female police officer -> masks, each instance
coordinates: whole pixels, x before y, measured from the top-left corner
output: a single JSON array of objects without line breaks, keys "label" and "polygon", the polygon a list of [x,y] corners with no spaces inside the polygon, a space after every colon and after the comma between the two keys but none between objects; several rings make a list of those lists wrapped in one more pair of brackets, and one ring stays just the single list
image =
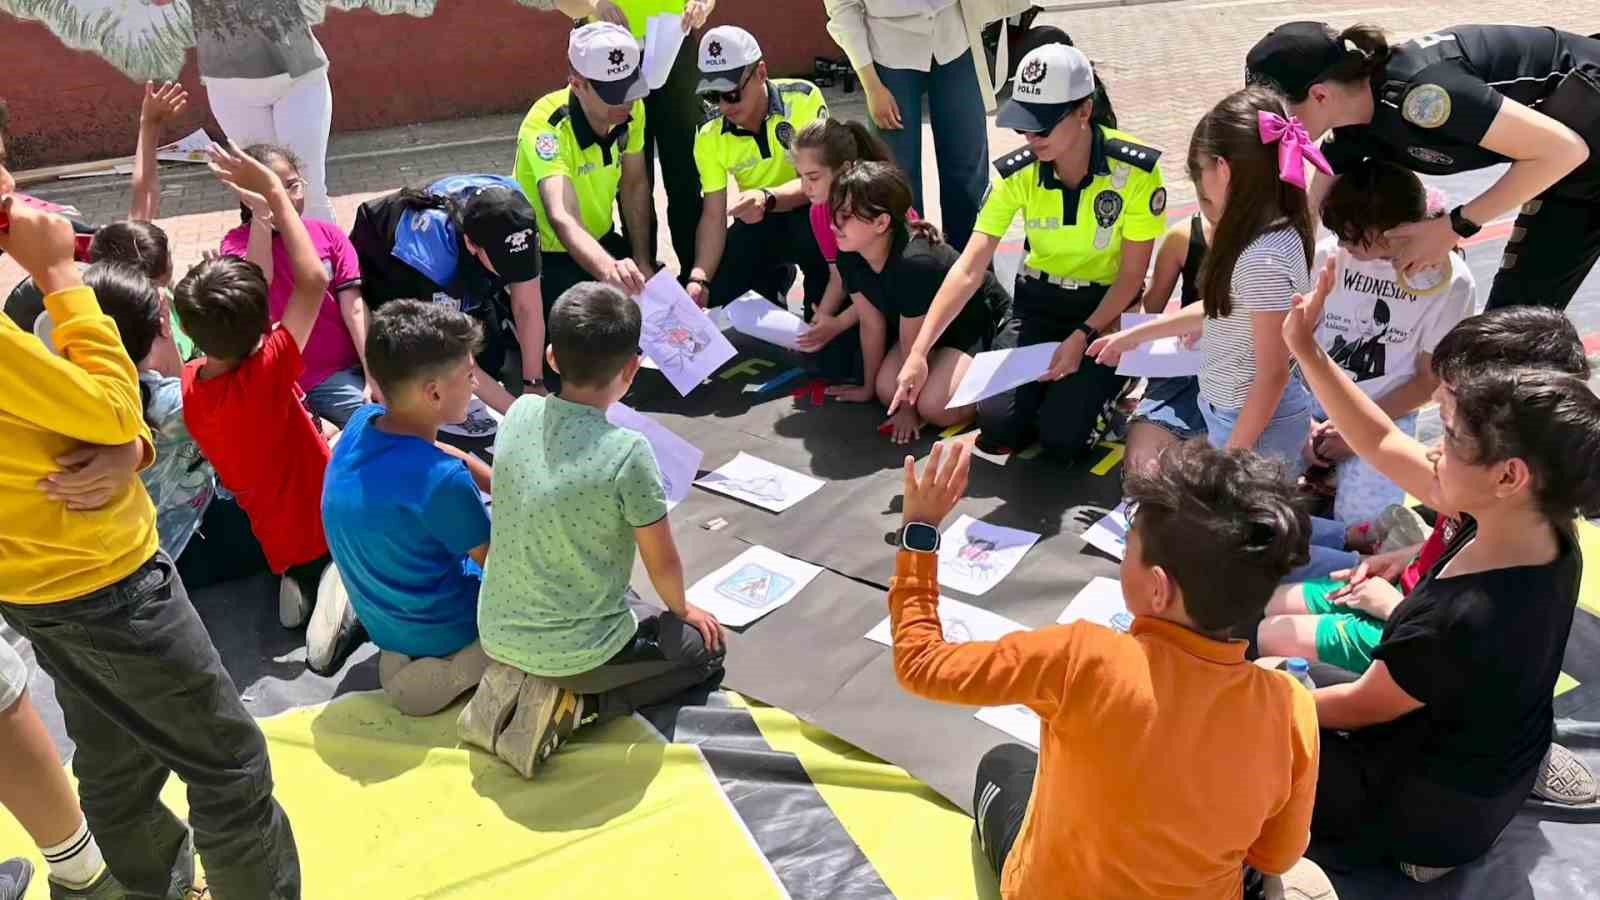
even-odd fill
[{"label": "female police officer", "polygon": [[1256,44],[1247,57],[1248,78],[1278,87],[1314,137],[1332,128],[1333,136],[1322,148],[1335,173],[1368,156],[1390,160],[1423,174],[1450,174],[1510,162],[1510,168],[1487,191],[1443,217],[1397,228],[1398,265],[1412,273],[1442,259],[1459,238],[1472,236],[1488,221],[1522,207],[1487,304],[1491,308],[1522,303],[1564,308],[1600,255],[1600,40],[1547,28],[1470,25],[1452,27],[1390,47],[1378,29],[1362,25],[1339,32],[1320,22],[1293,22],[1278,27]]},{"label": "female police officer", "polygon": [[974,234],[943,282],[900,372],[891,414],[903,403],[914,403],[928,377],[928,352],[981,284],[1001,240],[1019,212],[1023,213],[1029,253],[1017,277],[1010,335],[1020,345],[1060,341],[1048,371],[1038,381],[979,403],[980,446],[1021,450],[1036,437],[1050,455],[1070,460],[1091,447],[1102,409],[1124,383],[1114,370],[1083,356],[1087,347],[1102,331],[1115,330],[1120,316],[1139,297],[1154,241],[1164,233],[1166,193],[1157,163],[1160,152],[1106,126],[1110,105],[1094,103],[1095,78],[1085,54],[1064,43],[1046,43],[1021,59],[1011,98],[997,116],[997,124],[1024,133],[1028,147],[996,161],[998,175],[979,214]]}]

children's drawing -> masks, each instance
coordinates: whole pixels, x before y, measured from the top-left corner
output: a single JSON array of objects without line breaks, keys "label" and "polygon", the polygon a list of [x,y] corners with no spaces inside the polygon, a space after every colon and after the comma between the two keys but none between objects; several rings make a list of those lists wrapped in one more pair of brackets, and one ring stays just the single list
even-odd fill
[{"label": "children's drawing", "polygon": [[1083,534],[1083,538],[1086,543],[1120,561],[1125,556],[1127,535],[1129,524],[1126,501],[1106,514]]},{"label": "children's drawing", "polygon": [[442,426],[440,430],[451,435],[467,438],[483,438],[494,435],[497,431],[498,422],[489,409],[481,400],[474,398],[469,406],[467,417],[461,422]]},{"label": "children's drawing", "polygon": [[[1027,630],[1025,626],[1005,617],[979,607],[941,596],[938,605],[938,611],[944,642],[952,644],[961,644],[976,641],[996,641],[1011,633]],[[888,646],[893,646],[890,618],[885,618],[865,635],[866,639]]]},{"label": "children's drawing", "polygon": [[711,490],[777,512],[787,509],[821,488],[824,482],[741,452],[733,460],[704,476],[694,483]]},{"label": "children's drawing", "polygon": [[958,618],[952,617],[942,620],[943,637],[946,643],[957,644],[974,641],[973,632],[966,622]]},{"label": "children's drawing", "polygon": [[712,343],[712,331],[708,324],[699,326],[681,320],[674,308],[668,308],[647,320],[644,325],[644,339],[660,351],[652,357],[663,370],[679,371],[689,364]]},{"label": "children's drawing", "polygon": [[667,270],[663,270],[648,281],[639,298],[643,322],[640,343],[643,352],[682,395],[686,396],[721,366],[736,355],[736,351],[704,311],[697,306]]},{"label": "children's drawing", "polygon": [[719,594],[750,608],[761,609],[780,599],[794,584],[794,580],[759,565],[752,564],[744,566],[718,584],[715,588]]},{"label": "children's drawing", "polygon": [[699,449],[651,418],[620,402],[607,408],[607,418],[613,425],[641,433],[651,446],[669,509],[673,508],[687,497],[703,456]]},{"label": "children's drawing", "polygon": [[719,484],[729,493],[743,496],[757,502],[768,503],[782,503],[787,496],[781,480],[774,476],[758,476],[744,479],[730,478],[720,479]]},{"label": "children's drawing", "polygon": [[1110,622],[1111,627],[1117,631],[1126,633],[1130,631],[1134,620],[1132,614],[1126,611],[1120,611],[1112,615]]},{"label": "children's drawing", "polygon": [[1010,573],[1039,538],[1040,534],[993,525],[963,514],[943,535],[939,564],[939,579],[942,586],[969,594],[980,595],[991,589]]},{"label": "children's drawing", "polygon": [[1126,606],[1120,583],[1114,579],[1096,576],[1077,594],[1058,617],[1057,623],[1067,624],[1081,620],[1092,622],[1120,632],[1129,632],[1135,619]]},{"label": "children's drawing", "polygon": [[818,567],[757,545],[748,549],[728,563],[696,582],[687,592],[688,601],[716,616],[722,624],[732,627],[744,626],[792,601],[822,570]]}]

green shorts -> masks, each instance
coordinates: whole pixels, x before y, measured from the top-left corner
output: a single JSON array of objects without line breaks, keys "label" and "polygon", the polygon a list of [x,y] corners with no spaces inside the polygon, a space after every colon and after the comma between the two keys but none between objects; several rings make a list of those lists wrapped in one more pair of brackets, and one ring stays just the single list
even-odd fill
[{"label": "green shorts", "polygon": [[1322,579],[1302,583],[1301,588],[1307,610],[1318,617],[1315,642],[1319,660],[1357,674],[1363,674],[1373,663],[1372,653],[1381,640],[1384,624],[1381,620],[1332,602],[1329,597],[1346,584],[1341,581]]}]

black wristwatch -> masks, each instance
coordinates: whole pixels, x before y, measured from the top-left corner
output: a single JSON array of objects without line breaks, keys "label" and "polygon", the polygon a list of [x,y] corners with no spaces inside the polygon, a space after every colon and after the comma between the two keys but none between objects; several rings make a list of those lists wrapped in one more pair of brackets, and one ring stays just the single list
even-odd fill
[{"label": "black wristwatch", "polygon": [[902,549],[920,553],[937,554],[941,544],[941,536],[939,530],[934,526],[919,522],[906,523],[901,532],[900,545]]},{"label": "black wristwatch", "polygon": [[777,203],[777,198],[775,194],[769,190],[761,189],[764,196],[764,210],[769,213],[775,210]]},{"label": "black wristwatch", "polygon": [[528,389],[537,388],[542,386],[542,378],[532,378],[524,377],[523,382],[524,389]]},{"label": "black wristwatch", "polygon": [[1074,332],[1080,332],[1084,333],[1089,343],[1093,343],[1102,333],[1084,321],[1075,327]]},{"label": "black wristwatch", "polygon": [[1449,212],[1450,223],[1453,231],[1462,238],[1470,238],[1481,232],[1482,226],[1467,219],[1463,213],[1463,206],[1459,205]]}]

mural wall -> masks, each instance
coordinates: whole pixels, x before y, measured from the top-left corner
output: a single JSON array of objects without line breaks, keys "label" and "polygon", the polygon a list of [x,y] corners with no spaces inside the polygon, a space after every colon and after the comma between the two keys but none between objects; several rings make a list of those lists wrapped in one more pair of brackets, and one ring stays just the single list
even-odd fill
[{"label": "mural wall", "polygon": [[[521,110],[563,80],[565,40],[571,25],[561,13],[544,11],[553,0],[0,0],[0,95],[13,114],[7,149],[22,168],[126,155],[130,150],[142,81],[179,78],[194,97],[189,116],[173,128],[217,127],[207,120],[206,96],[195,66],[195,21],[239,20],[284,4],[300,6],[328,54],[334,93],[334,130],[343,131]],[[841,56],[827,34],[821,0],[720,0],[710,24],[739,23],[762,40],[775,71],[808,74],[814,56]]]}]

